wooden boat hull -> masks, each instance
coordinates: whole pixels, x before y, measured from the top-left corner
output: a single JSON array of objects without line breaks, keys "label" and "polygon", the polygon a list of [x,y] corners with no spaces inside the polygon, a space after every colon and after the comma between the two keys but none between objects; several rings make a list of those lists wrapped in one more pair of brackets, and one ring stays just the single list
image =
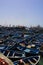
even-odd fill
[{"label": "wooden boat hull", "polygon": [[[13,62],[1,53],[0,54],[0,58],[4,60],[3,63],[4,61],[8,63],[8,65],[14,65]],[[1,60],[0,63],[2,62]]]}]

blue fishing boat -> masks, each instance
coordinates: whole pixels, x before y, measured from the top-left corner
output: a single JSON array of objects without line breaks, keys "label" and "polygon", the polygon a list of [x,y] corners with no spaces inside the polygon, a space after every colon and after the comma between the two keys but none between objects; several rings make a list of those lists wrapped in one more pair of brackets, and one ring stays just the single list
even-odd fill
[{"label": "blue fishing boat", "polygon": [[42,53],[43,55],[42,50],[41,48],[40,48],[43,43],[43,33],[40,33],[38,29],[38,31],[34,29],[27,29],[23,28],[19,27],[21,28],[17,27],[13,27],[15,28],[9,27],[5,27],[3,28],[4,27],[0,28],[0,53],[4,54],[3,55],[11,60],[12,60],[13,64],[14,65],[35,65],[39,62],[40,58],[40,53]]},{"label": "blue fishing boat", "polygon": [[7,46],[5,45],[0,47],[0,52],[2,53],[7,57],[11,59],[14,59],[12,58],[16,59],[15,58],[18,59],[25,57],[33,56],[38,55],[39,55],[39,49],[31,48],[24,47],[20,45],[15,44],[14,46]]},{"label": "blue fishing boat", "polygon": [[14,65],[35,65],[39,62],[40,58],[40,56],[35,56],[33,57],[32,55],[31,57],[21,59],[18,61],[16,61],[15,60]]},{"label": "blue fishing boat", "polygon": [[[40,58],[40,55],[36,56],[34,56],[22,58],[18,60],[13,62],[1,53],[0,54],[0,63],[3,65],[35,65],[39,62]],[[3,64],[3,62],[4,62],[4,63]]]}]

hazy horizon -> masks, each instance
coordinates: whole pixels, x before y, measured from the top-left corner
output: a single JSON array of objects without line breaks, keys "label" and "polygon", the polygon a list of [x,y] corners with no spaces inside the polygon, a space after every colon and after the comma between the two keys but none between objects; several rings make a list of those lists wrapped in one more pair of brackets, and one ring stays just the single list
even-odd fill
[{"label": "hazy horizon", "polygon": [[24,26],[22,25],[26,26],[30,26],[28,27],[32,26],[36,26],[39,25],[43,27],[43,0],[0,0],[0,25],[6,25],[4,26],[12,24],[10,25],[21,25]]}]

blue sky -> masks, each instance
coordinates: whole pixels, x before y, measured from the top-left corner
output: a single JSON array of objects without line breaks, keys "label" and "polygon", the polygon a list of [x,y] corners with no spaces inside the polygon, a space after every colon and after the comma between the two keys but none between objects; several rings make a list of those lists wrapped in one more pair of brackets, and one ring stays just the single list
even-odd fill
[{"label": "blue sky", "polygon": [[43,26],[43,0],[0,0],[0,25],[10,25],[8,24],[14,25],[18,25],[31,26],[35,26],[39,25]]}]

